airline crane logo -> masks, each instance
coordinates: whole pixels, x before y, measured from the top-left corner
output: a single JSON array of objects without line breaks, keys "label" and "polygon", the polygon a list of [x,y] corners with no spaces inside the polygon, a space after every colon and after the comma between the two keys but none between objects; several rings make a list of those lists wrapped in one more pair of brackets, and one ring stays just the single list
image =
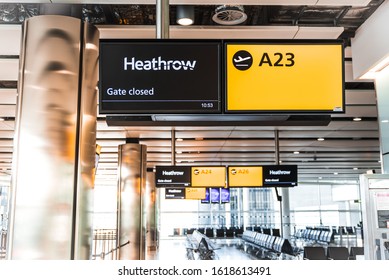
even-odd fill
[{"label": "airline crane logo", "polygon": [[234,56],[233,57],[233,64],[235,67],[237,69],[242,71],[247,70],[251,67],[253,62],[253,58],[251,54],[248,52],[244,50],[239,50],[241,51],[236,52]]}]

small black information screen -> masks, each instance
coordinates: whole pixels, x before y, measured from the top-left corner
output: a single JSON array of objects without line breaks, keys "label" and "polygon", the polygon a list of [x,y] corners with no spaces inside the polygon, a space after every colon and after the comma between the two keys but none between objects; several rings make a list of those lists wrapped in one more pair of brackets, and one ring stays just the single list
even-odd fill
[{"label": "small black information screen", "polygon": [[297,165],[275,165],[271,166],[263,166],[263,187],[292,187],[297,186]]},{"label": "small black information screen", "polygon": [[166,188],[165,191],[165,199],[185,199],[185,188]]},{"label": "small black information screen", "polygon": [[134,114],[179,113],[221,113],[221,51],[222,47],[220,41],[204,40],[199,41],[179,40],[100,40],[100,60],[99,73],[100,77],[99,92],[100,97],[99,104],[99,110],[101,114]]},{"label": "small black information screen", "polygon": [[191,185],[191,166],[156,166],[155,179],[156,177],[156,187],[187,187]]}]

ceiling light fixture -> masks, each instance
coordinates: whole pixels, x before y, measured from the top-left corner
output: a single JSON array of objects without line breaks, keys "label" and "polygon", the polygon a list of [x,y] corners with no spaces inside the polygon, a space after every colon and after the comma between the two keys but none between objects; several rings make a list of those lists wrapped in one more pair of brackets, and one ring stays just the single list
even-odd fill
[{"label": "ceiling light fixture", "polygon": [[353,121],[360,121],[363,119],[359,117],[355,117],[354,116]]},{"label": "ceiling light fixture", "polygon": [[322,137],[320,137],[316,140],[320,141],[324,141],[325,139]]},{"label": "ceiling light fixture", "polygon": [[297,151],[292,152],[295,154],[299,154],[301,152]]},{"label": "ceiling light fixture", "polygon": [[384,123],[389,123],[389,120],[387,119],[385,119],[380,122]]},{"label": "ceiling light fixture", "polygon": [[181,6],[177,6],[177,22],[179,25],[188,26],[193,24],[194,22],[195,17],[194,10],[194,6],[190,5],[179,5]]}]

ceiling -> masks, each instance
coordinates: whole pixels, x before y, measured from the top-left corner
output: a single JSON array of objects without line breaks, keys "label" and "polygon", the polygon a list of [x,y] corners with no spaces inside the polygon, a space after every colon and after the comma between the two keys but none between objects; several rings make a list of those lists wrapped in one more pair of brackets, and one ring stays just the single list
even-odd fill
[{"label": "ceiling", "polygon": [[[118,145],[128,142],[137,142],[147,145],[147,164],[149,168],[159,165],[172,165],[172,130],[175,135],[175,157],[177,165],[241,165],[248,164],[270,165],[275,164],[276,156],[275,130],[279,136],[279,153],[281,164],[296,164],[299,168],[299,182],[336,182],[357,181],[360,174],[372,170],[380,171],[380,152],[375,91],[373,81],[355,81],[352,74],[352,47],[350,41],[358,27],[370,17],[383,1],[349,0],[250,0],[242,1],[170,0],[170,38],[178,38],[305,39],[341,39],[345,41],[346,97],[346,114],[332,114],[328,126],[302,125],[292,125],[281,123],[197,122],[178,122],[151,124],[131,122],[118,126],[108,126],[104,115],[98,115],[97,132],[97,142],[102,148],[96,179],[98,185],[116,184],[117,155]],[[5,175],[11,174],[16,98],[21,23],[31,16],[54,13],[72,15],[97,25],[101,38],[156,38],[156,14],[155,1],[147,0],[107,1],[95,0],[71,1],[8,1],[0,4],[0,117],[5,118],[0,124],[0,172]],[[242,4],[248,20],[238,25],[228,26],[215,23],[212,19],[216,8],[224,4]],[[175,22],[177,4],[195,6],[195,24],[188,27],[178,26]],[[361,121],[353,121],[358,116]]]}]

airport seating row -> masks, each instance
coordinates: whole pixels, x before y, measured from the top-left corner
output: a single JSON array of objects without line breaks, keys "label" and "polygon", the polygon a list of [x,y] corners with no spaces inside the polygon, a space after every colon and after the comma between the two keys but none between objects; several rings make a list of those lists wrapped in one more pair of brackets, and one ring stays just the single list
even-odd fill
[{"label": "airport seating row", "polygon": [[268,258],[266,257],[274,258],[278,258],[282,254],[294,255],[295,253],[293,248],[287,239],[272,235],[246,230],[242,235],[242,239],[258,249],[256,255],[260,255],[261,258]]},{"label": "airport seating row", "polygon": [[187,234],[186,237],[186,246],[188,259],[194,259],[193,253],[197,253],[198,254],[200,259],[203,260],[211,260],[215,258],[215,257],[214,251],[221,248],[213,242],[205,235],[201,233],[197,230],[194,230],[191,234]]},{"label": "airport seating row", "polygon": [[330,231],[317,229],[303,229],[299,231],[295,237],[303,239],[309,241],[313,241],[315,242],[329,244],[334,241],[334,233]]},{"label": "airport seating row", "polygon": [[364,251],[363,247],[351,247],[349,252],[347,247],[342,246],[338,247],[328,246],[327,248],[320,246],[305,246],[304,248],[303,259],[306,260],[355,260],[357,255],[364,255]]},{"label": "airport seating row", "polygon": [[233,227],[225,228],[227,227],[224,227],[220,228],[196,228],[184,229],[184,234],[191,234],[196,230],[205,235],[206,237],[211,238],[231,238],[236,237],[242,234],[243,234],[243,228],[241,227]]},{"label": "airport seating row", "polygon": [[270,235],[272,235],[280,237],[280,229],[275,228],[271,228],[258,226],[254,226],[250,227],[246,227],[246,230],[250,230],[253,231]]}]

